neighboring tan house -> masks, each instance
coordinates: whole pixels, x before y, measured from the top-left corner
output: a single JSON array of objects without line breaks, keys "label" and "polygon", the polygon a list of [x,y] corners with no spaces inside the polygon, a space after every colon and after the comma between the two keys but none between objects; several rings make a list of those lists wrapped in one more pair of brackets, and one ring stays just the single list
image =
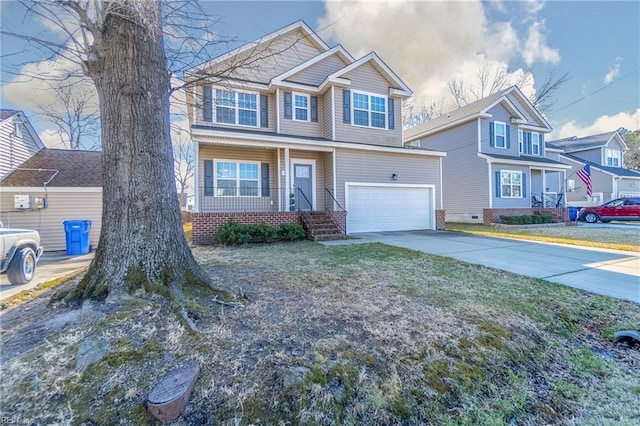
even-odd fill
[{"label": "neighboring tan house", "polygon": [[[331,48],[301,20],[208,62],[186,74],[187,82],[200,78],[198,85],[188,91],[190,129],[196,152],[196,187],[193,220],[193,241],[197,244],[210,244],[218,226],[231,217],[245,223],[265,222],[275,225],[285,222],[302,223],[315,239],[329,238],[313,225],[322,217],[333,222],[334,231],[349,233],[440,228],[444,226],[441,196],[441,160],[445,154],[438,151],[405,148],[402,143],[402,102],[413,94],[402,80],[373,52],[356,59],[340,45]],[[245,68],[233,69],[233,64],[250,64]],[[225,74],[224,78],[206,78],[216,74]]]},{"label": "neighboring tan house", "polygon": [[[629,150],[622,136],[616,131],[579,138],[574,136],[547,142],[547,147],[557,149],[560,153],[560,161],[572,167],[567,173],[567,191],[566,196],[567,204],[576,207],[591,205],[598,205],[623,196],[640,197],[640,173],[635,171],[624,168],[624,153]],[[592,187],[592,195],[588,197],[586,184],[575,174],[589,161]]]},{"label": "neighboring tan house", "polygon": [[562,197],[565,172],[569,167],[558,161],[558,154],[545,151],[544,136],[552,130],[549,124],[515,85],[499,92],[411,128],[404,130],[404,141],[406,145],[443,151],[448,154],[443,160],[443,200],[447,222],[498,223],[501,215],[517,215],[543,213],[555,216],[555,220],[565,220],[566,214]]},{"label": "neighboring tan house", "polygon": [[66,250],[66,236],[63,222],[67,220],[92,220],[89,236],[89,244],[96,248],[101,228],[102,204],[102,181],[101,152],[57,149],[44,149],[38,152],[0,181],[0,219],[6,227],[35,229],[40,232],[42,245],[45,251],[59,251]]},{"label": "neighboring tan house", "polygon": [[43,143],[25,115],[22,111],[4,109],[0,109],[0,179],[6,175],[36,153],[45,147]]}]

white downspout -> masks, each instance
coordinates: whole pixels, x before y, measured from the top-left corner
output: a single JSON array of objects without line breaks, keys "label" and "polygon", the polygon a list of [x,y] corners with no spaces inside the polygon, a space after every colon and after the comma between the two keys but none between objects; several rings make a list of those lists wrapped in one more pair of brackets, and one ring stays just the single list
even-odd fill
[{"label": "white downspout", "polygon": [[199,140],[193,140],[194,146],[194,188],[195,186],[194,195],[194,211],[198,214],[200,211],[200,181],[199,176],[200,178],[199,171]]}]

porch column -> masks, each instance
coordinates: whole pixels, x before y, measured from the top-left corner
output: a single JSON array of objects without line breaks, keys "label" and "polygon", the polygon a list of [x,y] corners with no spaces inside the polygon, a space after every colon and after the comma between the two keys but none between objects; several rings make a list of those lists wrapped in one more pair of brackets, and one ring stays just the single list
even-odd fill
[{"label": "porch column", "polygon": [[562,172],[563,174],[563,207],[567,207],[567,185],[566,187],[567,181],[566,171],[564,168]]},{"label": "porch column", "polygon": [[288,202],[289,198],[289,193],[291,189],[290,181],[290,151],[288,147],[284,150],[285,173],[285,208],[288,212],[289,206]]},{"label": "porch column", "polygon": [[277,177],[278,207],[278,211],[281,212],[284,210],[283,204],[284,204],[283,198],[282,187],[282,180],[281,178],[282,174],[281,169],[282,171],[281,162],[281,149],[277,147]]},{"label": "porch column", "polygon": [[541,206],[544,208],[548,207],[546,205],[547,194],[546,179],[546,170],[544,169],[542,169],[542,186],[543,190],[542,201],[543,205]]},{"label": "porch column", "polygon": [[199,213],[200,211],[200,200],[199,193],[200,189],[199,184],[199,140],[193,140],[194,146],[194,174],[193,172],[194,180],[194,212]]},{"label": "porch column", "polygon": [[[333,147],[332,156],[333,186],[332,190],[334,198],[337,197],[337,179],[336,158],[336,149],[334,148]],[[336,200],[334,200],[333,203],[333,211],[337,210]]]}]

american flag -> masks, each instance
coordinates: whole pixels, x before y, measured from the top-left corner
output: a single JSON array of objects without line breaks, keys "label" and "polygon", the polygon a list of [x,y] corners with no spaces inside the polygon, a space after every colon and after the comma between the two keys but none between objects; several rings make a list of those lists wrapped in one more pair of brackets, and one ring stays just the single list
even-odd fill
[{"label": "american flag", "polygon": [[590,164],[586,163],[581,169],[576,172],[577,176],[586,184],[587,188],[587,196],[591,197],[592,193],[592,183],[590,173]]}]

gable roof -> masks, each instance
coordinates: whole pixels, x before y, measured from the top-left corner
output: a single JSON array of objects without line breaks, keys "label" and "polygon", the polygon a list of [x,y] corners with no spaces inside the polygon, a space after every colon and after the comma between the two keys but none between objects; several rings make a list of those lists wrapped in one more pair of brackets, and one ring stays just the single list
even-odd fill
[{"label": "gable roof", "polygon": [[[640,172],[635,171],[620,167],[605,166],[594,163],[589,162],[591,168],[595,168],[603,171],[609,174],[619,177],[635,178],[640,179]],[[575,162],[575,163],[582,164],[586,163],[588,161],[581,158],[571,154],[565,153],[561,153],[560,156],[561,156]]]},{"label": "gable roof", "polygon": [[349,64],[355,61],[355,60],[348,51],[346,51],[342,45],[338,45],[308,60],[297,66],[288,70],[272,79],[272,83],[282,81],[310,67],[331,56],[340,56]]},{"label": "gable roof", "polygon": [[45,149],[41,150],[4,178],[0,183],[1,187],[40,187],[45,185],[49,187],[102,187],[102,167],[101,163],[102,153],[98,151],[90,151],[55,149]]},{"label": "gable roof", "polygon": [[44,149],[45,147],[37,132],[23,111],[18,110],[6,109],[0,109],[0,124],[8,120],[13,118],[13,122],[21,122],[25,127],[33,140],[39,149]]},{"label": "gable roof", "polygon": [[568,153],[581,151],[604,147],[617,135],[625,150],[629,149],[624,140],[617,131],[608,132],[594,135],[579,138],[575,136],[545,142],[554,148],[561,149]]},{"label": "gable roof", "polygon": [[551,131],[551,127],[548,123],[516,86],[512,86],[508,88],[490,95],[484,98],[448,112],[428,121],[404,130],[404,142],[406,143],[437,132],[477,118],[490,118],[489,110],[499,103],[506,102],[509,107],[512,111],[519,119],[524,120],[524,116],[507,96],[512,94],[528,105],[547,129]]},{"label": "gable roof", "polygon": [[196,73],[205,70],[218,63],[241,54],[261,44],[272,40],[287,33],[299,30],[321,50],[326,51],[330,49],[328,45],[301,19],[295,22],[266,35],[254,41],[249,42],[241,46],[207,61],[189,70],[185,71],[185,74],[192,73]]}]

